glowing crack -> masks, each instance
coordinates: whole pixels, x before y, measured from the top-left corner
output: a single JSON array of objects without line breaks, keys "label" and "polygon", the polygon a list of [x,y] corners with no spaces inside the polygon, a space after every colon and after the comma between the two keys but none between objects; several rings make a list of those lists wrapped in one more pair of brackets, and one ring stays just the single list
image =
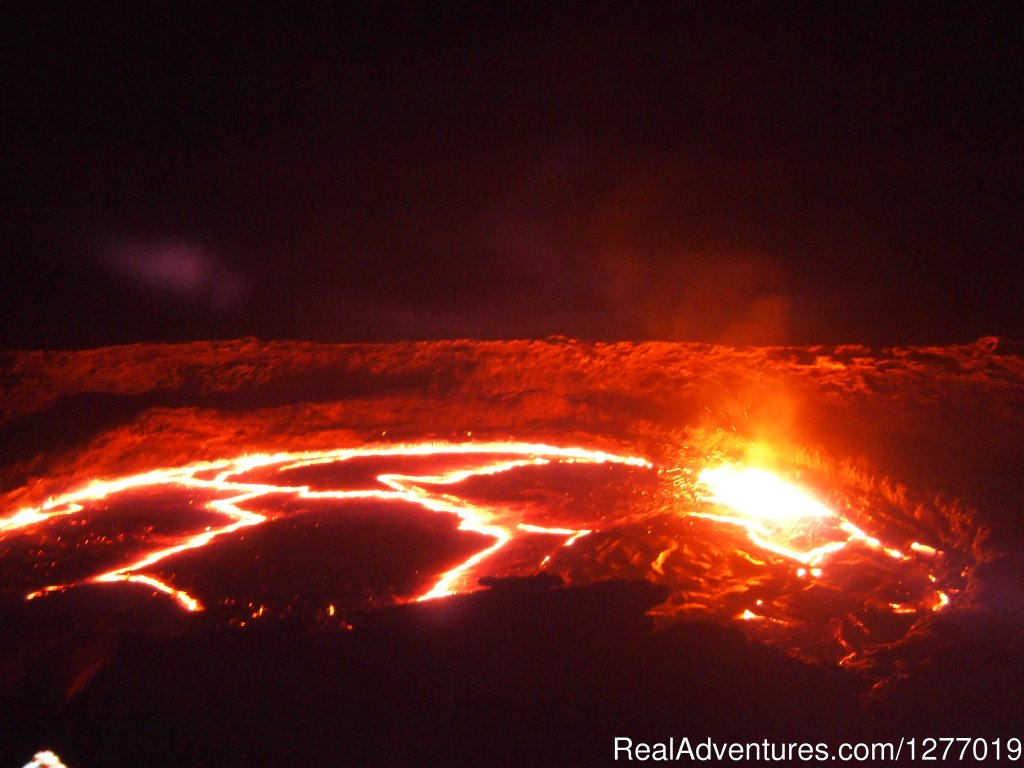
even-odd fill
[{"label": "glowing crack", "polygon": [[[652,467],[645,459],[576,447],[564,448],[535,443],[511,442],[481,443],[429,443],[270,454],[260,454],[154,470],[117,479],[97,481],[51,499],[39,506],[21,509],[0,520],[0,533],[29,527],[84,510],[83,502],[96,501],[129,489],[170,485],[211,490],[231,495],[206,502],[205,509],[227,519],[224,525],[183,537],[170,546],[155,549],[119,567],[73,582],[46,586],[25,596],[29,599],[82,584],[123,583],[141,584],[172,598],[186,611],[203,610],[199,599],[144,571],[177,553],[208,546],[217,539],[267,521],[268,516],[244,509],[243,504],[270,494],[285,493],[304,499],[365,499],[410,502],[433,512],[454,514],[460,519],[459,530],[475,532],[493,539],[491,544],[440,575],[429,589],[412,599],[427,600],[474,588],[473,570],[522,533],[544,534],[563,537],[562,546],[570,546],[591,530],[505,522],[500,507],[474,504],[456,495],[429,490],[423,486],[451,487],[475,477],[504,473],[515,469],[552,463],[618,464],[636,467]],[[435,475],[379,474],[376,478],[382,489],[313,491],[307,486],[244,482],[237,478],[255,469],[276,466],[278,472],[360,458],[466,456],[462,467]]]}]

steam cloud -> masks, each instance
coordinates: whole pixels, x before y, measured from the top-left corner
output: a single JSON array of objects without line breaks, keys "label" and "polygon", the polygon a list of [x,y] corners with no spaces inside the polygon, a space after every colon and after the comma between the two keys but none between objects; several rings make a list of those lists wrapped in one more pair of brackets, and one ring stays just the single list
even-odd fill
[{"label": "steam cloud", "polygon": [[223,313],[236,309],[244,302],[248,289],[247,281],[241,274],[229,268],[200,245],[174,240],[113,243],[102,250],[102,260],[109,270],[136,289],[172,299],[197,301],[216,312]]}]

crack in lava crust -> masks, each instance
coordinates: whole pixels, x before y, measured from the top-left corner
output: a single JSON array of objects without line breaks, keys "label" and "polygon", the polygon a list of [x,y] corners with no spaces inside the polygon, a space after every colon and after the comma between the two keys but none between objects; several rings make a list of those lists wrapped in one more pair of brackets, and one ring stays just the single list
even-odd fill
[{"label": "crack in lava crust", "polygon": [[[945,554],[925,543],[884,528],[859,504],[827,505],[780,474],[737,461],[702,456],[640,476],[630,473],[655,469],[645,457],[528,442],[422,443],[260,454],[158,469],[111,480],[98,480],[0,520],[0,576],[29,600],[85,584],[135,584],[171,598],[179,608],[192,612],[215,606],[239,625],[274,611],[308,610],[333,618],[337,599],[376,604],[378,594],[397,602],[422,601],[473,590],[482,575],[524,575],[550,569],[575,585],[618,578],[646,579],[669,587],[669,599],[650,613],[663,622],[687,618],[739,623],[758,638],[813,657],[843,661],[906,636],[915,623],[947,605],[959,586],[945,575]],[[618,467],[592,495],[590,474],[577,476],[571,465]],[[451,538],[455,530],[473,535]]]},{"label": "crack in lava crust", "polygon": [[[200,601],[189,593],[142,571],[184,551],[204,548],[216,539],[267,522],[269,516],[244,509],[243,504],[273,494],[289,493],[303,499],[369,499],[387,502],[409,502],[432,512],[455,514],[460,519],[459,530],[475,532],[493,538],[493,543],[441,574],[430,588],[412,599],[427,600],[474,588],[473,570],[513,540],[519,532],[547,534],[566,537],[561,546],[570,546],[591,530],[540,526],[519,521],[513,525],[503,522],[494,507],[474,504],[451,494],[433,492],[421,486],[453,486],[475,477],[504,473],[518,468],[544,465],[552,462],[624,465],[651,468],[645,459],[580,448],[516,442],[444,444],[431,443],[274,454],[260,454],[151,471],[113,480],[95,481],[75,491],[51,499],[38,507],[22,509],[0,520],[0,534],[43,524],[50,520],[83,511],[85,502],[100,501],[123,491],[151,486],[175,486],[234,494],[206,502],[206,509],[231,521],[220,527],[209,526],[201,533],[181,538],[170,546],[158,548],[113,569],[76,581],[45,586],[26,595],[28,600],[85,583],[140,583],[169,596],[188,612],[204,609]],[[375,480],[386,489],[312,490],[307,486],[246,482],[237,478],[257,469],[275,467],[278,472],[363,458],[465,456],[469,465],[432,475],[378,474]]]}]

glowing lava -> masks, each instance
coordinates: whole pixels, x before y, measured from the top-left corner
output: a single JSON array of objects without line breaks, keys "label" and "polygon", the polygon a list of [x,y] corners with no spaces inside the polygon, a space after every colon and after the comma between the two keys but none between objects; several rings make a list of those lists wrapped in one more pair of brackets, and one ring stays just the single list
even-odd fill
[{"label": "glowing lava", "polygon": [[[797,486],[764,469],[734,464],[723,464],[703,469],[698,476],[698,492],[703,498],[723,509],[722,513],[694,511],[688,514],[740,528],[757,547],[801,564],[796,573],[801,578],[823,576],[823,566],[832,556],[856,542],[898,561],[910,561],[912,557],[898,548],[886,545]],[[908,548],[915,553],[929,557],[941,554],[936,548],[914,541]],[[935,589],[932,610],[940,610],[949,603],[948,594]],[[888,605],[895,614],[914,613],[914,609],[895,602]],[[747,608],[739,617],[746,620],[762,617]],[[929,573],[928,577],[933,583],[936,578]]]},{"label": "glowing lava", "polygon": [[[139,583],[173,598],[184,610],[203,610],[198,598],[144,571],[175,554],[206,547],[219,538],[268,521],[268,516],[243,508],[246,503],[273,494],[289,494],[302,499],[371,499],[386,502],[410,502],[433,512],[454,514],[460,519],[459,530],[476,532],[494,540],[491,544],[440,575],[429,589],[412,599],[425,600],[475,588],[478,567],[523,532],[564,537],[563,546],[569,546],[591,530],[541,526],[517,520],[514,510],[472,503],[460,497],[428,488],[449,488],[472,478],[552,463],[620,464],[637,467],[651,467],[645,459],[580,448],[561,448],[540,444],[511,442],[445,444],[431,443],[273,454],[260,454],[151,471],[113,480],[98,481],[52,499],[38,507],[21,509],[0,521],[0,534],[39,525],[84,510],[83,503],[101,500],[130,489],[173,486],[212,491],[220,496],[205,503],[206,510],[227,520],[221,527],[208,526],[202,533],[179,537],[172,545],[156,548],[115,568],[72,582],[46,586],[28,594],[27,599],[86,583]],[[375,477],[380,488],[315,491],[306,486],[248,482],[243,476],[261,468],[273,468],[279,473],[306,467],[379,457],[462,457],[458,468],[432,475],[380,474]]]},{"label": "glowing lava", "polygon": [[[29,599],[85,584],[135,585],[167,597],[187,612],[216,608],[216,617],[241,625],[264,616],[290,613],[345,618],[346,610],[383,601],[422,601],[476,589],[481,576],[530,574],[549,569],[576,585],[618,578],[650,580],[669,587],[669,600],[652,612],[659,619],[739,620],[753,632],[772,633],[789,649],[839,647],[848,653],[903,636],[920,616],[946,607],[959,583],[949,575],[947,554],[907,536],[889,544],[898,526],[872,536],[878,522],[866,506],[851,502],[842,509],[862,513],[857,523],[777,473],[739,463],[660,467],[658,472],[616,474],[594,487],[590,475],[576,475],[571,465],[653,469],[644,457],[527,442],[425,443],[259,454],[160,469],[94,482],[0,519],[0,576]],[[438,525],[427,512],[449,517]],[[454,529],[474,535],[453,538]]]},{"label": "glowing lava", "polygon": [[[897,548],[884,546],[877,538],[870,536],[852,522],[831,510],[805,491],[766,470],[729,464],[706,468],[699,475],[698,482],[710,489],[707,500],[733,510],[734,515],[720,515],[698,512],[692,514],[745,528],[752,541],[760,547],[807,565],[817,566],[829,555],[844,548],[852,541],[859,541],[896,559],[908,559],[907,555]],[[817,546],[798,548],[793,542],[797,540],[810,541],[816,538],[828,540]],[[937,554],[934,548],[913,541],[911,549],[920,553]]]},{"label": "glowing lava", "polygon": [[[806,565],[817,565],[825,556],[844,547],[853,534],[832,528],[842,529],[847,522],[804,491],[765,470],[751,467],[725,464],[716,467],[703,469],[697,481],[711,491],[705,499],[733,511],[728,516],[695,511],[694,515],[742,527],[757,546]],[[817,546],[800,549],[795,542],[814,540],[809,534],[813,532],[826,540]]]}]

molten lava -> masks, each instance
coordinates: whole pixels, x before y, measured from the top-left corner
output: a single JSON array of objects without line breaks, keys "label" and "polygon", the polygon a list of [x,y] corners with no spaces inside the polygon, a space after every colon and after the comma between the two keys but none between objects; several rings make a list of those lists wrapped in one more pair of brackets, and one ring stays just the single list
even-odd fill
[{"label": "molten lava", "polygon": [[[705,499],[728,510],[728,514],[693,511],[694,515],[741,528],[757,547],[806,566],[797,569],[797,576],[821,578],[825,572],[821,566],[834,554],[857,542],[899,561],[912,561],[912,557],[897,548],[885,545],[877,538],[869,535],[851,521],[827,507],[807,492],[766,470],[727,463],[703,469],[697,482],[708,489]],[[914,552],[929,556],[940,554],[935,548],[913,541],[909,548]],[[948,596],[940,590],[935,590],[932,610],[939,610],[949,602]],[[890,607],[897,613],[913,613],[913,609],[891,602]],[[746,608],[741,618],[755,618],[757,614]]]},{"label": "molten lava", "polygon": [[[460,519],[459,530],[476,532],[492,539],[492,543],[439,575],[431,587],[413,599],[425,600],[472,588],[482,574],[473,570],[523,532],[562,536],[567,547],[590,530],[547,527],[521,522],[502,509],[473,504],[448,493],[428,490],[426,486],[449,488],[474,477],[494,475],[525,467],[542,466],[554,461],[570,463],[613,463],[638,467],[651,466],[644,459],[582,449],[522,443],[428,444],[254,456],[157,470],[115,480],[99,481],[46,502],[40,507],[23,509],[0,521],[0,534],[35,526],[84,511],[83,502],[95,502],[129,490],[152,486],[176,486],[192,489],[206,489],[225,496],[207,501],[205,509],[228,521],[221,526],[208,526],[200,533],[180,537],[172,545],[151,550],[112,569],[71,582],[44,586],[27,594],[29,599],[85,583],[141,583],[175,599],[181,607],[192,612],[203,609],[198,599],[160,578],[141,572],[183,552],[207,547],[221,537],[267,522],[268,516],[243,508],[258,498],[287,493],[303,499],[370,499],[386,502],[410,502],[433,512],[454,514]],[[246,482],[242,477],[251,472],[270,468],[279,473],[362,458],[413,457],[465,457],[459,467],[432,475],[378,474],[375,480],[386,489],[312,490],[307,486]]]},{"label": "molten lava", "polygon": [[[833,512],[804,491],[765,470],[724,464],[701,472],[698,481],[712,490],[708,500],[731,509],[736,514],[727,516],[696,512],[700,516],[743,527],[753,542],[764,549],[808,565],[817,565],[830,554],[843,548],[852,541],[859,540],[897,559],[909,559],[899,549],[883,546],[877,538],[868,535],[850,521]],[[794,548],[792,542],[813,537],[816,532],[826,543],[803,550]],[[911,550],[935,554],[936,549],[912,541]]]},{"label": "molten lava", "polygon": [[[521,442],[408,444],[256,455],[157,469],[117,479],[99,480],[0,519],[0,573],[6,589],[21,588],[29,600],[85,584],[135,584],[172,598],[180,608],[195,612],[213,605],[236,624],[287,611],[304,598],[330,619],[344,604],[331,589],[363,594],[370,604],[428,600],[475,589],[483,575],[521,576],[547,570],[579,585],[614,578],[646,578],[668,586],[671,600],[655,612],[664,620],[692,616],[759,624],[769,640],[781,633],[787,647],[806,649],[826,643],[847,653],[900,636],[921,616],[946,605],[950,598],[930,568],[944,553],[915,539],[886,542],[864,530],[868,512],[856,522],[774,472],[733,461],[657,469],[645,458],[590,449]],[[277,605],[245,579],[279,585]],[[327,575],[332,560],[356,560],[341,576]],[[588,468],[618,469],[616,475],[572,475]],[[339,531],[330,521],[347,515],[352,523]],[[404,535],[411,539],[404,554],[394,540]],[[367,535],[362,525],[391,525]],[[389,568],[407,572],[403,579],[386,575]],[[358,570],[384,574],[364,581]]]}]

